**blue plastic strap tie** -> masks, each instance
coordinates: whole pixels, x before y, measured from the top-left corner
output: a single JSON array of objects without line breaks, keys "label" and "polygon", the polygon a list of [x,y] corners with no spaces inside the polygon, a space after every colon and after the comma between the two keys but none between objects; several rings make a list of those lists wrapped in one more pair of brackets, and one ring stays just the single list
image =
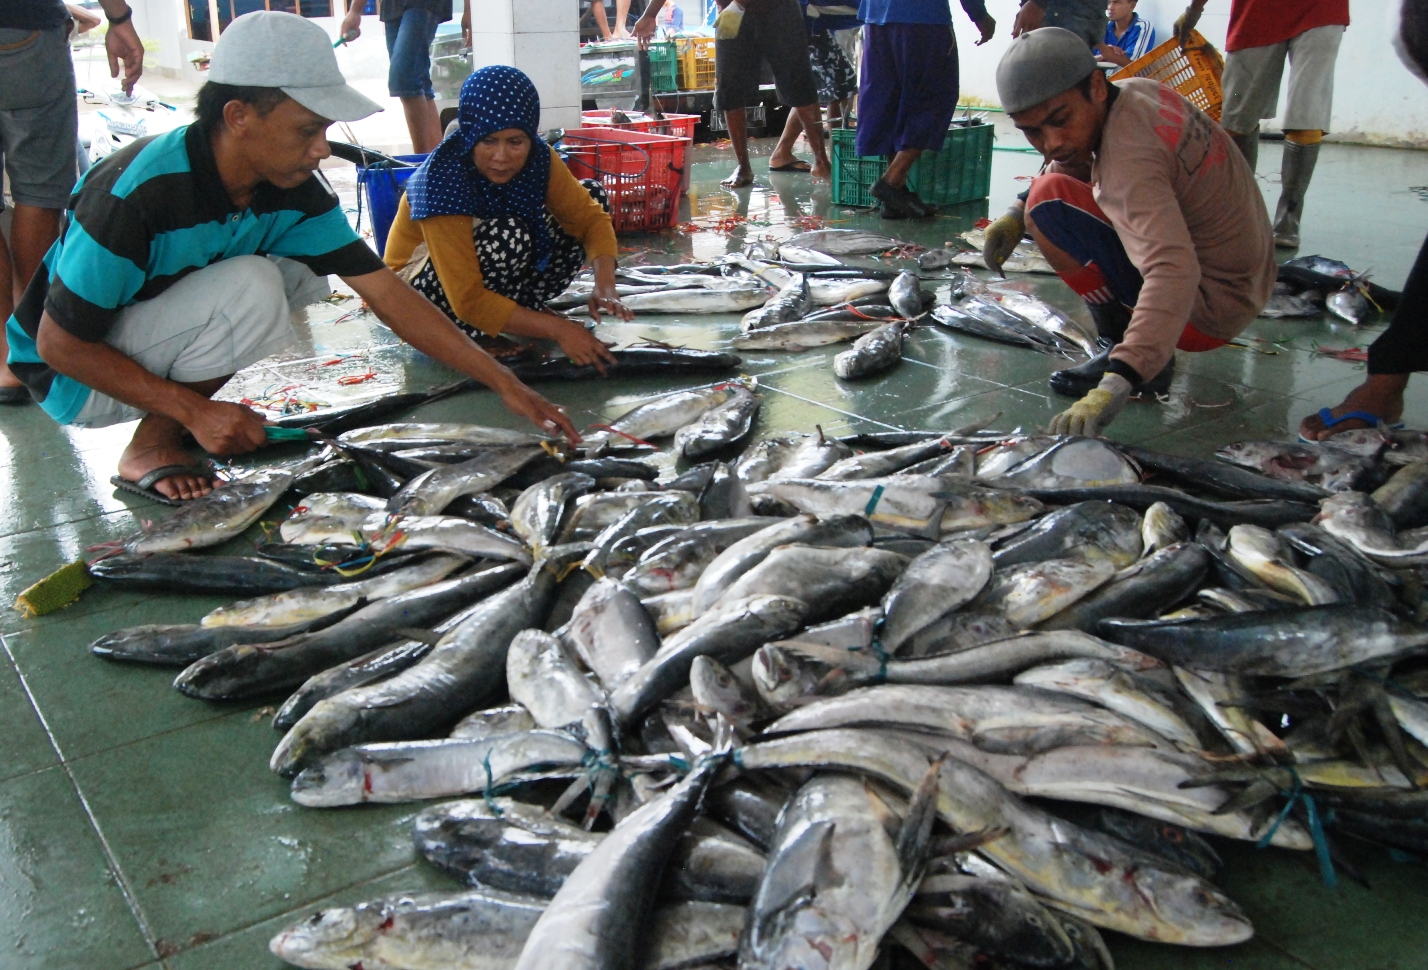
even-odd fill
[{"label": "blue plastic strap tie", "polygon": [[870,517],[873,515],[884,493],[885,488],[882,484],[875,487],[875,488],[865,508],[864,515]]},{"label": "blue plastic strap tie", "polygon": [[1330,888],[1336,888],[1338,884],[1322,822],[1313,796],[1305,791],[1301,779],[1291,766],[1293,786],[1290,792],[1281,792],[1287,799],[1286,804],[1276,817],[1273,823],[1255,845],[1261,849],[1267,847],[1283,822],[1288,818],[1296,803],[1302,801],[1305,806],[1311,838],[1323,882]]},{"label": "blue plastic strap tie", "polygon": [[503,811],[494,799],[494,781],[493,774],[490,764],[490,755],[489,748],[482,760],[485,777],[485,784],[482,792],[483,800],[496,818],[503,818]]}]

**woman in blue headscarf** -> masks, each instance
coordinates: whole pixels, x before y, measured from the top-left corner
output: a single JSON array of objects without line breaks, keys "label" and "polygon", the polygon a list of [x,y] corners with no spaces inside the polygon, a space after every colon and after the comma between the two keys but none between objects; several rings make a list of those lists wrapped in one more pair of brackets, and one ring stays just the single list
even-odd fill
[{"label": "woman in blue headscarf", "polygon": [[457,126],[409,179],[385,247],[384,260],[473,337],[505,334],[555,340],[573,362],[601,367],[614,360],[607,347],[581,324],[545,310],[544,303],[566,289],[589,257],[596,279],[588,310],[598,322],[605,311],[628,321],[633,316],[615,295],[616,239],[599,182],[579,182],[537,132],[541,108],[535,87],[526,75],[513,67],[491,66],[475,72],[462,85]]}]

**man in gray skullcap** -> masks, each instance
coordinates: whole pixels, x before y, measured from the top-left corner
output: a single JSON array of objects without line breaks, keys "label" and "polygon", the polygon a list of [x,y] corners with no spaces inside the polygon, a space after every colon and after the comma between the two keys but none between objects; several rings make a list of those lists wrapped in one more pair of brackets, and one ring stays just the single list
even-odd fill
[{"label": "man in gray skullcap", "polygon": [[1250,169],[1223,129],[1170,87],[1143,77],[1108,83],[1085,42],[1069,31],[1047,26],[1014,39],[997,70],[997,85],[1004,110],[1048,162],[1023,199],[987,230],[986,262],[997,270],[1027,230],[1060,277],[1084,299],[1101,335],[1114,346],[1087,362],[1051,375],[1052,390],[1081,400],[1053,421],[1052,432],[1095,435],[1117,415],[1133,393],[1168,391],[1175,350],[1206,351],[1223,345],[1247,327],[1269,299],[1277,271],[1267,211]]}]

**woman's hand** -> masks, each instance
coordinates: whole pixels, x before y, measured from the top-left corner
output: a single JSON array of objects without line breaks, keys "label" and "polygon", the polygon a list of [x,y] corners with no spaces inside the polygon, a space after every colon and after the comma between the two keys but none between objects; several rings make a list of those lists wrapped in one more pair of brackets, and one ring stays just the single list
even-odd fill
[{"label": "woman's hand", "polygon": [[575,363],[584,366],[594,366],[601,375],[605,374],[605,364],[616,364],[616,359],[610,351],[609,347],[592,332],[576,322],[562,319],[560,328],[554,333],[554,338],[568,358]]},{"label": "woman's hand", "polygon": [[622,320],[628,322],[634,318],[633,312],[626,307],[618,297],[615,275],[616,263],[614,258],[609,256],[600,256],[595,259],[592,266],[594,279],[592,293],[588,303],[588,311],[598,324],[603,322],[601,311],[612,313]]}]

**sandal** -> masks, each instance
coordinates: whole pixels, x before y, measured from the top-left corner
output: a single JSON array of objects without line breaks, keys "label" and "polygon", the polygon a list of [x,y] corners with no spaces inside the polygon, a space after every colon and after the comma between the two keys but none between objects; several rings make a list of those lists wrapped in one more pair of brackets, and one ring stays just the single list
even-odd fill
[{"label": "sandal", "polygon": [[811,173],[812,167],[809,162],[799,159],[777,166],[770,166],[768,171],[782,173],[788,172],[797,173]]},{"label": "sandal", "polygon": [[167,478],[179,475],[189,475],[203,478],[213,481],[214,477],[212,470],[199,466],[175,464],[163,466],[153,470],[136,481],[117,475],[111,477],[110,482],[118,489],[173,507],[181,506],[192,500],[173,499],[157,491],[154,487],[157,483]]},{"label": "sandal", "polygon": [[[1404,428],[1404,423],[1390,424],[1380,416],[1361,410],[1350,411],[1336,418],[1329,407],[1323,407],[1316,413],[1326,430],[1331,430],[1343,422],[1354,420],[1363,422],[1373,428],[1387,426],[1391,430],[1400,430]],[[1305,438],[1301,433],[1299,440],[1305,443],[1318,443],[1317,439]]]}]

